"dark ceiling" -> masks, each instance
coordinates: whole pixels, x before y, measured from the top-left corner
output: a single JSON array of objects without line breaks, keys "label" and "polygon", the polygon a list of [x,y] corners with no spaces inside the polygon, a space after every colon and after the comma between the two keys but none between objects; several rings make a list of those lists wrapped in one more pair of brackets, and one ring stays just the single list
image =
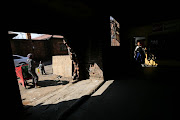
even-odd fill
[{"label": "dark ceiling", "polygon": [[[16,1],[9,3],[8,8],[8,31],[17,31],[45,33],[52,33],[56,34],[60,33],[64,31],[66,33],[71,30],[74,31],[77,29],[84,29],[88,27],[92,27],[93,24],[101,21],[102,19],[107,18],[111,15],[118,21],[119,21],[121,25],[126,25],[127,27],[136,26],[147,24],[149,24],[153,22],[157,22],[162,20],[166,20],[180,18],[178,3],[163,2],[161,3],[153,2],[149,3],[146,1],[145,3],[139,2],[140,3],[129,1],[124,2],[120,1],[104,1],[86,0],[80,1],[82,0],[50,0],[52,1],[46,0],[33,0],[29,1],[25,1],[17,2]],[[55,28],[60,30],[55,30]]]}]

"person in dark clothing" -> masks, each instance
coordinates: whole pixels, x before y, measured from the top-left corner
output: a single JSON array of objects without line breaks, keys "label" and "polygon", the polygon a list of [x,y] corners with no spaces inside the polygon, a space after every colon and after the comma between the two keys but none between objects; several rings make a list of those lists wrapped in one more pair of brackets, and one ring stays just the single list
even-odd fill
[{"label": "person in dark clothing", "polygon": [[30,53],[27,55],[28,59],[27,58],[28,66],[28,72],[32,77],[33,83],[35,88],[39,87],[37,85],[38,81],[38,77],[35,71],[35,66],[36,68],[35,61],[34,62],[33,57],[31,53]]},{"label": "person in dark clothing", "polygon": [[40,61],[39,68],[40,70],[41,68],[41,73],[43,76],[43,73],[46,74],[44,67],[44,63],[43,65],[42,61]]},{"label": "person in dark clothing", "polygon": [[143,63],[144,62],[143,58],[144,60],[144,49],[143,51],[141,44],[140,46],[140,42],[138,42],[134,52],[134,57],[138,63]]}]

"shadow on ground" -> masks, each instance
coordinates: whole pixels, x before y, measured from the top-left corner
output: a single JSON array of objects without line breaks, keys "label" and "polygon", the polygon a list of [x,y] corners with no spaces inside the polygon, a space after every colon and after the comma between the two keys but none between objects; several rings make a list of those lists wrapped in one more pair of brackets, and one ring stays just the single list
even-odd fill
[{"label": "shadow on ground", "polygon": [[132,76],[121,77],[120,79],[116,79],[102,94],[91,97],[76,110],[71,114],[67,116],[66,120],[76,120],[74,119],[83,120],[90,120],[94,119],[101,120],[99,119],[107,120],[111,119],[134,120],[159,120],[161,119],[166,120],[166,119],[170,120],[174,119],[179,116],[177,111],[178,109],[177,105],[178,103],[178,82],[177,78],[179,75],[179,68],[148,68],[146,69],[142,69],[142,71],[134,72],[136,73],[131,74]]},{"label": "shadow on ground", "polygon": [[[38,86],[41,87],[55,86],[61,85],[65,85],[69,83],[69,81],[65,80],[45,80],[41,81],[38,81]],[[26,88],[29,89],[34,88],[32,81],[28,81],[27,84],[28,87]]]},{"label": "shadow on ground", "polygon": [[[107,120],[111,119],[134,120],[152,120],[168,119],[168,120],[177,118],[178,90],[178,82],[177,78],[180,72],[175,68],[165,69],[167,68],[159,69],[153,68],[155,69],[146,69],[142,70],[141,77],[140,75],[133,78],[129,77],[118,79],[113,82],[103,93],[95,96],[90,97],[86,102],[84,101],[72,108],[60,119],[72,120],[76,119],[81,120],[85,120],[100,119]],[[45,104],[47,105],[40,104],[36,106],[25,106],[26,109],[20,119],[31,120],[37,120],[46,119],[50,120],[59,119],[60,115],[68,108],[79,99],[70,100],[61,102],[54,104]],[[46,86],[46,84],[51,85],[56,85],[56,81],[49,81],[45,81],[40,84]]]},{"label": "shadow on ground", "polygon": [[44,87],[53,86],[61,85],[65,85],[69,83],[69,81],[63,80],[42,80],[44,81],[39,81],[38,84],[40,87]]},{"label": "shadow on ground", "polygon": [[[147,120],[171,119],[176,118],[177,93],[177,84],[168,84],[167,82],[163,83],[160,81],[140,80],[132,79],[127,80],[117,80],[112,83],[103,93],[96,96],[92,96],[84,101],[83,101],[69,110],[60,120],[76,120],[74,119],[83,120],[101,119],[106,120],[112,119],[133,120]],[[65,101],[55,104],[48,104],[46,105],[40,104],[36,106],[28,106],[24,107],[27,108],[21,117],[21,119],[28,120],[39,120],[43,119],[54,120],[59,118],[63,112],[79,99],[74,99],[72,100]],[[87,97],[86,95],[82,97]]]},{"label": "shadow on ground", "polygon": [[60,102],[56,104],[46,104],[48,105],[39,104],[35,106],[24,106],[24,110],[19,116],[18,114],[18,119],[21,120],[57,120],[60,116],[62,112],[68,108],[69,108],[69,106],[73,104],[77,99],[74,99],[72,100]]}]

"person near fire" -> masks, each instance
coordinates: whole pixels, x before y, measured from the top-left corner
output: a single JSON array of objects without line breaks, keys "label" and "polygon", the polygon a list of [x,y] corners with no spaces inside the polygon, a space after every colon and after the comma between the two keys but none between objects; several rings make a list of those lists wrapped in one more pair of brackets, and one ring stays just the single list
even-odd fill
[{"label": "person near fire", "polygon": [[141,64],[142,64],[144,60],[143,61],[144,57],[144,51],[140,43],[141,42],[137,42],[137,45],[134,51],[134,57],[137,62]]}]

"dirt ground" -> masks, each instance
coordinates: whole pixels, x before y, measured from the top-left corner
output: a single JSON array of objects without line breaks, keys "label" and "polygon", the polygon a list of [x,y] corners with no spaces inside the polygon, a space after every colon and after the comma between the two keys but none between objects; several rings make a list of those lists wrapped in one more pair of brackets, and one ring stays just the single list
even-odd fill
[{"label": "dirt ground", "polygon": [[41,73],[38,73],[36,68],[36,72],[39,78],[38,84],[40,88],[36,88],[36,89],[32,87],[33,83],[32,85],[32,79],[28,80],[27,79],[28,86],[27,84],[27,89],[26,89],[21,85],[19,83],[19,87],[21,95],[22,101],[24,105],[37,105],[33,102],[41,98],[46,95],[55,91],[62,88],[62,87],[66,86],[73,81],[72,80],[71,78],[63,78],[65,77],[58,78],[58,75],[54,75],[52,71],[52,65],[46,65],[45,67],[46,75],[41,75]]},{"label": "dirt ground", "polygon": [[41,75],[41,73],[37,73],[39,80],[38,85],[39,83],[40,88],[33,88],[32,85],[32,80],[27,81],[28,85],[26,90],[22,85],[19,84],[20,91],[23,105],[24,105],[25,111],[21,117],[20,115],[20,119],[27,120],[53,120],[61,118],[61,116],[75,104],[79,102],[77,101],[82,99],[79,99],[84,97],[82,96],[86,96],[92,93],[103,83],[103,80],[92,79],[88,79],[79,81],[73,81],[72,78],[65,78],[63,77],[59,78],[58,75],[54,75],[52,72],[52,65],[50,64],[45,66],[45,68],[47,75]]},{"label": "dirt ground", "polygon": [[89,91],[101,83],[102,83],[102,80],[94,80],[89,79],[85,80],[77,81],[72,80],[72,78],[62,77],[64,76],[59,77],[59,75],[57,75],[53,74],[52,69],[52,64],[48,64],[50,65],[45,65],[45,67],[46,75],[42,75],[36,71],[37,74],[39,78],[38,84],[39,88],[34,88],[32,83],[32,79],[28,80],[27,79],[28,86],[27,84],[26,89],[21,85],[19,83],[19,87],[21,95],[22,102],[24,106],[36,106],[43,103],[47,104],[46,102],[49,100],[53,104],[57,102],[52,102],[52,101],[56,101],[57,98],[58,100],[59,101],[75,99],[79,98],[84,95]]}]

